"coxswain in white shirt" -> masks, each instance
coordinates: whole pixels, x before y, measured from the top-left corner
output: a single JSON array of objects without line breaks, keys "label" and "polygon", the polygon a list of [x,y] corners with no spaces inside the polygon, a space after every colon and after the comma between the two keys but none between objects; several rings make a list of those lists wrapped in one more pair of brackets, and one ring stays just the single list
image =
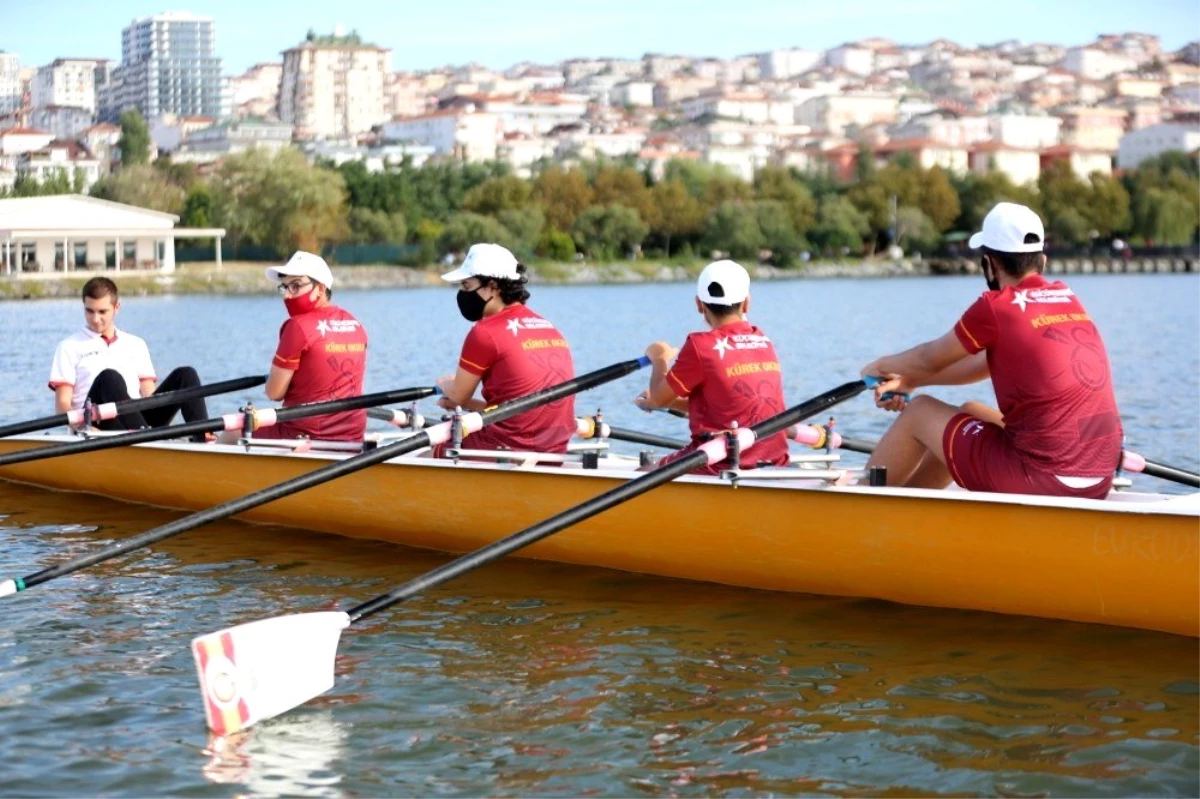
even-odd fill
[{"label": "coxswain in white shirt", "polygon": [[[101,404],[199,386],[200,380],[196,370],[189,366],[176,368],[159,384],[145,340],[116,327],[116,317],[121,307],[117,285],[110,278],[94,277],[83,286],[82,295],[85,314],[85,327],[59,343],[52,363],[49,386],[55,393],[55,413],[83,408],[86,403]],[[113,419],[94,423],[101,429],[116,430],[167,426],[180,411],[185,422],[208,419],[204,398],[121,415]]]}]

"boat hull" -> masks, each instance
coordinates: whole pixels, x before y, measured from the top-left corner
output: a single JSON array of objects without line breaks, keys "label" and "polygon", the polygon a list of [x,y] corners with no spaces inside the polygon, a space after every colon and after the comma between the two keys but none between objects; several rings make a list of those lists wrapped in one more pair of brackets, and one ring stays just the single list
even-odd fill
[{"label": "boat hull", "polygon": [[[520,551],[520,556],[771,590],[875,598],[917,605],[970,609],[1125,626],[1200,636],[1200,507],[1195,496],[1153,500],[1052,500],[956,492],[820,487],[799,481],[729,484],[689,477],[655,490]],[[406,458],[378,465],[249,511],[238,518],[450,552],[470,551],[524,528],[630,479],[628,473],[560,468],[517,469]],[[0,478],[181,510],[205,509],[321,467],[336,456],[262,453],[212,445],[160,444],[115,449],[0,468]],[[0,453],[48,442],[47,437],[0,439]]]}]

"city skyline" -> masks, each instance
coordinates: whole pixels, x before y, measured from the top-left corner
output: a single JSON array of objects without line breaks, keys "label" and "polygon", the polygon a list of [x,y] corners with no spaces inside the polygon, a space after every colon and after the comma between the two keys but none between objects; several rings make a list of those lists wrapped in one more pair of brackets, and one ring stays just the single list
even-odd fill
[{"label": "city skyline", "polygon": [[1161,36],[1164,51],[1173,51],[1200,36],[1200,7],[1190,0],[1164,0],[1136,5],[1110,0],[1084,4],[1041,4],[1032,0],[1011,0],[1003,5],[1003,13],[981,25],[977,16],[963,15],[961,3],[950,0],[920,0],[906,4],[867,0],[848,6],[816,6],[798,11],[796,1],[743,0],[736,11],[718,8],[701,9],[673,0],[651,6],[620,0],[609,3],[606,15],[596,19],[545,0],[527,0],[519,13],[478,0],[403,9],[389,0],[371,0],[334,8],[308,0],[287,3],[287,15],[294,23],[280,21],[281,3],[251,5],[222,0],[165,7],[160,0],[115,0],[105,5],[102,21],[67,30],[41,24],[48,15],[69,20],[96,8],[79,0],[51,0],[6,11],[8,35],[0,33],[0,50],[17,53],[23,66],[40,66],[62,57],[120,58],[121,29],[137,19],[176,9],[215,18],[217,52],[227,74],[239,74],[255,63],[282,60],[282,51],[301,42],[309,29],[328,34],[337,26],[356,31],[367,41],[392,50],[392,69],[416,72],[472,62],[500,70],[525,61],[543,63],[590,57],[638,58],[648,52],[723,58],[791,47],[819,50],[876,35],[907,45],[945,38],[969,47],[1013,39],[1069,46],[1087,44],[1103,33],[1141,32]]}]

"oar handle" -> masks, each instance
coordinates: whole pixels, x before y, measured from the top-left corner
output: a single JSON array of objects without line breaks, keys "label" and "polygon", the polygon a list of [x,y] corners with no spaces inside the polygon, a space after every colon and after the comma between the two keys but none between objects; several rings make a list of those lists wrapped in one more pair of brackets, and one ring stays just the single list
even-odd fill
[{"label": "oar handle", "polygon": [[[296,477],[177,520],[124,540],[102,551],[45,569],[26,577],[0,583],[0,596],[39,584],[152,544],[215,521],[232,516],[388,460],[449,439],[452,422],[443,422],[414,435],[332,463]],[[502,419],[626,375],[650,363],[645,358],[616,364],[507,403],[483,414],[493,420]],[[387,392],[383,395],[366,395],[358,400],[371,399],[375,405],[403,401],[433,394],[434,388],[406,389],[411,395],[399,399],[395,395],[402,392]],[[325,403],[304,406],[311,410]]]},{"label": "oar handle", "polygon": [[[232,413],[220,417],[157,428],[150,428],[94,438],[21,450],[0,455],[0,467],[14,464],[178,438],[189,437],[217,431],[242,429],[246,414]],[[359,409],[376,405],[415,400],[438,393],[437,387],[416,387],[324,402],[274,409],[257,409],[252,416],[259,426],[268,426],[275,423]]]},{"label": "oar handle", "polygon": [[[488,545],[407,582],[393,590],[358,605],[346,612],[352,622],[366,617],[556,533],[659,486],[724,457],[725,445],[723,437],[717,437],[681,458],[556,515],[531,527]],[[856,395],[867,388],[865,381],[859,380],[841,386],[743,431],[750,434],[749,442],[768,437]]]},{"label": "oar handle", "polygon": [[[250,376],[152,395],[148,397],[132,399],[97,406],[101,419],[110,419],[123,414],[143,411],[164,406],[251,388],[264,384],[267,379],[266,375]],[[70,424],[80,424],[85,420],[82,409],[12,424],[0,427],[0,438],[38,431]]]},{"label": "oar handle", "polygon": [[1131,451],[1123,451],[1122,456],[1122,468],[1127,471],[1137,472],[1186,485],[1192,487],[1200,488],[1200,474],[1193,473],[1176,467],[1149,461],[1139,454]]}]

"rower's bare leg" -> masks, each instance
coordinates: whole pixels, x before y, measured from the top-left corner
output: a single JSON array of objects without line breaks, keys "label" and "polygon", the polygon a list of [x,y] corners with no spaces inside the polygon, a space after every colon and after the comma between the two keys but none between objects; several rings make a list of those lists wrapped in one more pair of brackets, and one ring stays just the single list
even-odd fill
[{"label": "rower's bare leg", "polygon": [[972,400],[963,404],[961,410],[983,421],[996,425],[1000,427],[1004,427],[1003,416],[999,410],[980,402]]},{"label": "rower's bare leg", "polygon": [[[945,465],[942,444],[942,435],[948,422],[962,409],[924,394],[913,399],[882,438],[867,463],[867,470],[874,466],[887,467],[887,484],[891,486],[932,488],[945,488],[951,480]],[[922,468],[923,460],[928,457],[933,462]],[[935,470],[933,463],[941,468]]]}]

